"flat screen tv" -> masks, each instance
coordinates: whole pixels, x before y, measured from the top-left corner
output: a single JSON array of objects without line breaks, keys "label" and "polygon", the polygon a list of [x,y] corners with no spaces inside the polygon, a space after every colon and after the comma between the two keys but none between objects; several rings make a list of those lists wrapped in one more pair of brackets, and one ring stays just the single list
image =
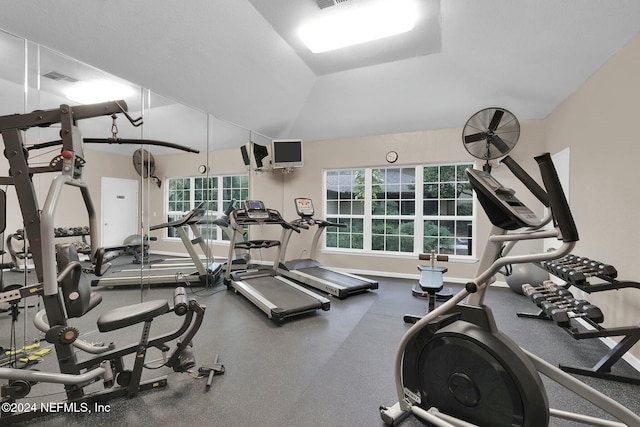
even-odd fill
[{"label": "flat screen tv", "polygon": [[271,149],[272,163],[274,168],[288,168],[303,167],[302,140],[292,140],[272,140]]}]

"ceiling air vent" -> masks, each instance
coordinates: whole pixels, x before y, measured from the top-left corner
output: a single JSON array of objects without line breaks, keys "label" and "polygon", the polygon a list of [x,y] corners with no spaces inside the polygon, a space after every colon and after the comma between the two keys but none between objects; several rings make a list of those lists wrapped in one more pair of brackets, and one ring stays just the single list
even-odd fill
[{"label": "ceiling air vent", "polygon": [[317,5],[320,9],[324,9],[329,7],[338,5],[341,4],[348,3],[352,0],[316,0]]},{"label": "ceiling air vent", "polygon": [[42,76],[51,79],[55,81],[65,81],[73,83],[77,82],[79,80],[74,78],[58,72],[53,70],[42,74]]}]

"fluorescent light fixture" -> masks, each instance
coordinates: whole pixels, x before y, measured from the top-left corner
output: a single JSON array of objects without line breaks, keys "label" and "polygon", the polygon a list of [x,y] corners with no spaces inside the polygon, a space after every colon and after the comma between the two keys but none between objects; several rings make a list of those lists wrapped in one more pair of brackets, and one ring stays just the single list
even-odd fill
[{"label": "fluorescent light fixture", "polygon": [[410,31],[414,28],[417,17],[417,12],[414,0],[386,0],[382,1],[373,1],[365,4],[357,3],[341,6],[335,6],[322,11],[323,16],[314,21],[303,25],[298,32],[302,40],[313,53],[320,53],[366,42],[388,37]]},{"label": "fluorescent light fixture", "polygon": [[66,91],[65,96],[70,100],[82,104],[88,104],[122,99],[133,95],[134,91],[132,88],[126,85],[110,81],[89,81],[75,84]]}]

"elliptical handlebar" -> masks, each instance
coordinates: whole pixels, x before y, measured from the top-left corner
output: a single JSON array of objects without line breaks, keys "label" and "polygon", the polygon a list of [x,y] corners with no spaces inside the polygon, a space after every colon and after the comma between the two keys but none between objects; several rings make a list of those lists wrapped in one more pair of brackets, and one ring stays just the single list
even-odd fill
[{"label": "elliptical handlebar", "polygon": [[508,155],[501,160],[510,170],[529,190],[544,206],[549,207],[550,205],[549,197],[546,191],[511,157]]},{"label": "elliptical handlebar", "polygon": [[578,232],[574,220],[559,179],[553,162],[549,153],[545,153],[535,157],[540,169],[541,175],[549,197],[550,205],[553,214],[554,220],[560,231],[563,242],[577,242],[579,238]]},{"label": "elliptical handlebar", "polygon": [[[549,152],[535,157],[539,165],[549,203],[550,213],[546,218],[554,217],[556,228],[552,230],[543,230],[539,229],[546,221],[537,220],[534,213],[516,198],[513,190],[506,188],[485,172],[467,170],[473,187],[485,211],[494,225],[494,230],[489,238],[490,250],[483,255],[478,270],[478,275],[464,286],[468,293],[475,293],[484,288],[501,268],[508,264],[536,262],[558,258],[567,254],[573,247],[578,239],[577,230]],[[554,237],[564,242],[559,248],[549,252],[523,255],[506,255],[502,245],[506,243],[509,249],[519,241],[548,238]],[[536,197],[546,193],[512,159],[508,159],[505,163]],[[478,295],[478,302],[482,301],[483,295]]]}]

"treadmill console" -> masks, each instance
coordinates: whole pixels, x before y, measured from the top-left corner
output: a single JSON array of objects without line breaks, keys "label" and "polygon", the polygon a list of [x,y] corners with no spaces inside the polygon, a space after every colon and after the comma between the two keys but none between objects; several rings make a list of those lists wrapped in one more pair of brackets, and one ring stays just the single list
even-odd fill
[{"label": "treadmill console", "polygon": [[313,204],[311,199],[307,198],[296,198],[295,203],[297,214],[302,217],[306,217],[308,218],[314,216],[314,209]]},{"label": "treadmill console", "polygon": [[270,217],[269,212],[262,201],[256,200],[248,200],[244,202],[245,211],[248,218],[253,219],[267,219]]},{"label": "treadmill console", "polygon": [[471,184],[477,195],[479,201],[493,225],[508,230],[513,230],[525,227],[537,227],[541,225],[542,221],[529,208],[516,198],[514,190],[503,186],[493,177],[488,173],[484,171],[473,169],[467,169],[466,172]]}]

